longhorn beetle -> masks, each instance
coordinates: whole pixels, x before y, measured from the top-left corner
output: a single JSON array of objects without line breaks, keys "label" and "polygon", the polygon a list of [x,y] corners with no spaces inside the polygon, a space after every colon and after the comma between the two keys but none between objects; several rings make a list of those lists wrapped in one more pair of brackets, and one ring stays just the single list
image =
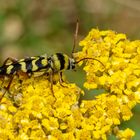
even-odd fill
[{"label": "longhorn beetle", "polygon": [[[9,90],[10,86],[15,75],[19,73],[20,71],[24,73],[31,74],[35,72],[42,71],[45,73],[50,75],[51,88],[52,94],[53,92],[53,74],[55,73],[59,73],[60,77],[60,85],[63,80],[62,79],[62,72],[66,70],[70,70],[74,69],[77,63],[86,59],[90,59],[95,60],[99,62],[104,66],[102,62],[101,63],[98,59],[92,58],[84,58],[78,61],[75,60],[74,55],[74,54],[76,43],[78,32],[79,27],[79,23],[77,20],[76,27],[74,36],[74,40],[72,52],[72,56],[70,58],[68,55],[61,53],[57,53],[52,55],[48,57],[47,56],[46,54],[44,55],[39,56],[31,57],[26,58],[17,60],[17,59],[10,58],[10,57],[5,60],[3,64],[0,68],[0,75],[3,76],[9,76],[10,78],[9,82],[6,88],[6,90],[8,90]],[[0,98],[0,102],[4,96],[6,92],[6,91],[5,91],[1,97]],[[12,62],[7,62],[10,60]]]}]

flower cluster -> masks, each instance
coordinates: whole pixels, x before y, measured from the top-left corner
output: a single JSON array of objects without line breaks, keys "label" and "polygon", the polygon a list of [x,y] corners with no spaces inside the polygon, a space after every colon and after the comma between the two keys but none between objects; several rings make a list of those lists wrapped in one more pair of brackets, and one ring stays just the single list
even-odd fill
[{"label": "flower cluster", "polygon": [[[76,56],[78,59],[89,58],[94,58],[88,60],[83,68],[86,73],[86,81],[83,85],[88,89],[104,89],[104,94],[99,95],[95,101],[92,112],[95,118],[97,112],[101,115],[96,117],[98,121],[104,126],[108,124],[110,128],[115,128],[114,126],[120,124],[123,119],[125,121],[130,119],[133,114],[131,111],[134,106],[138,103],[140,103],[140,60],[140,40],[134,41],[130,41],[126,38],[125,34],[118,34],[113,31],[100,31],[97,29],[92,29],[86,38],[80,42],[80,46],[83,46],[82,51],[77,53]],[[129,139],[135,134],[131,131],[129,131],[129,137],[125,139]],[[120,133],[116,133],[116,137],[118,135],[119,139],[122,132]],[[100,118],[103,122],[105,123],[100,122]],[[87,103],[88,105],[88,101],[84,101]],[[101,130],[101,126],[99,130]],[[126,134],[128,133],[123,133]]]},{"label": "flower cluster", "polygon": [[[81,89],[74,84],[64,82],[62,86],[57,80],[53,86],[53,93],[50,87],[51,84],[47,76],[34,77],[28,78],[22,77],[18,78],[15,76],[10,88],[10,89],[3,98],[0,103],[0,139],[5,140],[35,140],[39,139],[43,140],[47,139],[48,140],[107,140],[108,135],[113,134],[119,139],[130,140],[134,136],[134,132],[128,128],[125,130],[119,130],[118,126],[124,121],[129,120],[133,114],[131,110],[136,104],[140,102],[140,63],[139,59],[140,53],[140,41],[129,41],[124,34],[117,34],[112,31],[101,31],[93,29],[89,34],[80,44],[83,48],[82,51],[75,54],[77,61],[86,58],[94,58],[92,59],[86,60],[84,67],[87,79],[84,84],[86,88],[91,90],[97,88],[105,90],[101,95],[96,96],[94,100],[81,100],[80,95],[85,93]],[[0,95],[5,92],[3,87],[0,92]],[[3,86],[7,84],[8,81],[5,81]]]},{"label": "flower cluster", "polygon": [[[0,135],[2,140],[11,139],[9,140],[16,139],[21,139],[25,140],[30,139],[47,139],[51,140],[56,139],[60,139],[64,138],[67,139],[71,133],[67,132],[68,130],[71,132],[75,126],[73,117],[78,118],[78,101],[81,93],[84,93],[74,84],[68,84],[64,83],[64,88],[58,83],[55,85],[53,85],[53,89],[54,95],[50,88],[50,83],[46,76],[36,77],[36,78],[32,77],[29,79],[23,79],[22,86],[18,83],[18,81],[16,77],[12,83],[8,97],[4,97],[1,102],[0,109]],[[63,136],[63,132],[65,132],[64,134]]]}]

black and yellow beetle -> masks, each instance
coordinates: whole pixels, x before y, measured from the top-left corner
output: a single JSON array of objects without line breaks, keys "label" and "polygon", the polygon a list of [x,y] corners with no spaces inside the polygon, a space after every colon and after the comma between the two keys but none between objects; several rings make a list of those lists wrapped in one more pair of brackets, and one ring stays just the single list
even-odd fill
[{"label": "black and yellow beetle", "polygon": [[[9,90],[10,86],[14,76],[20,72],[20,71],[29,75],[32,75],[34,72],[43,71],[43,74],[48,74],[50,75],[51,89],[53,93],[53,83],[52,81],[54,72],[55,73],[59,73],[60,75],[60,81],[62,81],[62,72],[66,70],[70,70],[74,69],[77,63],[86,59],[92,59],[98,61],[103,65],[100,61],[94,58],[84,58],[80,60],[76,61],[73,54],[75,49],[77,36],[79,26],[77,21],[76,27],[74,39],[74,43],[72,53],[72,57],[69,57],[68,55],[61,53],[57,53],[50,56],[45,55],[30,57],[22,59],[17,60],[9,57],[9,58],[6,59],[3,64],[0,68],[0,76],[9,76],[10,78],[9,82],[6,88],[6,90]],[[0,97],[0,101],[1,101],[6,92]]]}]

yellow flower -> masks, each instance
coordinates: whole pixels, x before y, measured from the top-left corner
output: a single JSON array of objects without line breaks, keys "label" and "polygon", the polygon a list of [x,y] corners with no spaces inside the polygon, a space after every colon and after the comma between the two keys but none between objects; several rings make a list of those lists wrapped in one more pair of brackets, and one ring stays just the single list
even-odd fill
[{"label": "yellow flower", "polygon": [[[21,139],[26,140],[31,139],[38,140],[36,139],[46,140],[44,139],[53,140],[90,140],[94,139],[99,140],[107,140],[108,135],[112,133],[120,139],[129,140],[134,136],[134,132],[129,129],[122,131],[117,128],[122,122],[130,119],[133,115],[132,108],[138,103],[140,103],[140,78],[138,78],[140,75],[140,41],[129,41],[124,34],[118,34],[115,32],[110,30],[106,31],[100,31],[97,29],[92,29],[86,38],[80,42],[80,46],[83,46],[82,51],[75,54],[76,60],[77,61],[84,58],[93,58],[91,59],[87,59],[83,69],[86,73],[86,80],[83,85],[89,90],[96,89],[102,89],[105,91],[91,100],[81,100],[80,95],[85,93],[74,83],[68,83],[64,82],[62,87],[58,81],[58,76],[56,73],[54,80],[55,84],[53,84],[53,93],[51,90],[51,83],[48,77],[44,75],[45,76],[26,78],[24,76],[17,78],[16,75],[12,83],[10,89],[3,98],[0,103],[0,133],[1,139],[5,140],[9,139],[12,140],[17,139],[17,140]],[[5,80],[1,89],[0,93],[1,97],[5,89],[3,87],[8,84],[8,79]],[[3,83],[1,78],[0,83]],[[19,82],[19,78],[22,82],[22,83]],[[79,67],[82,63],[80,61]]]},{"label": "yellow flower", "polygon": [[134,131],[132,131],[132,130],[128,128],[124,130],[119,130],[117,134],[117,137],[122,140],[131,140],[134,135],[135,135]]}]

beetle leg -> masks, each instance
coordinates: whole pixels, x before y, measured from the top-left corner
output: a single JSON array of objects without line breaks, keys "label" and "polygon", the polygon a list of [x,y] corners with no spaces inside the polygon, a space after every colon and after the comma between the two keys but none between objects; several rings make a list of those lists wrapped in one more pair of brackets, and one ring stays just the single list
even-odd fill
[{"label": "beetle leg", "polygon": [[4,67],[5,63],[6,65],[9,60],[12,62],[17,62],[17,59],[10,57],[9,57],[4,61],[3,65]]},{"label": "beetle leg", "polygon": [[53,72],[50,72],[50,76],[51,88],[50,86],[52,94],[54,95],[53,86]]},{"label": "beetle leg", "polygon": [[64,86],[62,83],[64,82],[63,77],[63,73],[61,71],[59,74],[60,79],[59,77],[59,82],[62,87],[66,87],[68,86]]},{"label": "beetle leg", "polygon": [[7,87],[4,88],[6,89],[0,98],[0,103],[1,101],[5,95],[6,93],[9,89],[13,80],[14,76],[11,76],[9,83],[8,83]]}]

